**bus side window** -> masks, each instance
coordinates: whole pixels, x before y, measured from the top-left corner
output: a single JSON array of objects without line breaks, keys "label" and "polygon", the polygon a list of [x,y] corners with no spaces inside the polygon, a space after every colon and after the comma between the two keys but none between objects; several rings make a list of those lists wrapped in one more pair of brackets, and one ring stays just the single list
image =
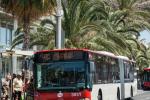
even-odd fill
[{"label": "bus side window", "polygon": [[94,62],[90,62],[90,70],[91,74],[93,72],[95,72],[95,66]]},{"label": "bus side window", "polygon": [[117,59],[111,59],[112,72],[111,76],[112,74],[112,82],[115,83],[118,79],[119,81],[119,67],[117,63]]},{"label": "bus side window", "polygon": [[120,74],[119,70],[120,70],[118,61],[119,60],[115,59],[114,71],[115,75],[115,82],[119,81],[120,79]]},{"label": "bus side window", "polygon": [[133,63],[128,61],[124,61],[124,73],[125,81],[128,82],[132,82],[134,79],[134,68]]},{"label": "bus side window", "polygon": [[134,71],[135,67],[134,69],[135,66],[133,62],[130,62],[130,70],[129,77],[131,82],[135,81],[134,80]]},{"label": "bus side window", "polygon": [[95,83],[96,79],[95,78],[95,63],[91,61],[89,62],[89,66],[90,78],[90,82]]}]

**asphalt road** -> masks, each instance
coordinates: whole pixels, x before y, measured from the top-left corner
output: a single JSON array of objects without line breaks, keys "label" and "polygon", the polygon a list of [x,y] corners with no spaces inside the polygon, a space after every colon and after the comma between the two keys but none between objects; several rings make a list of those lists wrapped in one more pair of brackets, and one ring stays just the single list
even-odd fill
[{"label": "asphalt road", "polygon": [[150,90],[148,91],[139,90],[137,95],[134,97],[133,96],[133,100],[150,100]]}]

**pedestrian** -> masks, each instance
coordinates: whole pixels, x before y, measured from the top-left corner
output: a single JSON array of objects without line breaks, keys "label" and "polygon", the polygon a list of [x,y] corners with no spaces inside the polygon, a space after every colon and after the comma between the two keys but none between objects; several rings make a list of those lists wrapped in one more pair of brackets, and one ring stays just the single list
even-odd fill
[{"label": "pedestrian", "polygon": [[21,100],[21,96],[23,92],[23,83],[21,75],[21,73],[19,73],[18,75],[17,73],[17,77],[13,80],[13,88],[14,96],[14,100]]},{"label": "pedestrian", "polygon": [[10,74],[9,74],[4,78],[6,79],[2,79],[2,90],[1,99],[4,100],[8,100],[10,88],[9,86],[11,78]]},{"label": "pedestrian", "polygon": [[[17,74],[13,73],[11,81],[12,80],[11,82],[10,80],[10,88],[13,89],[13,81],[16,77],[16,75]],[[13,90],[11,90],[12,94],[12,99],[14,97],[14,93]]]}]

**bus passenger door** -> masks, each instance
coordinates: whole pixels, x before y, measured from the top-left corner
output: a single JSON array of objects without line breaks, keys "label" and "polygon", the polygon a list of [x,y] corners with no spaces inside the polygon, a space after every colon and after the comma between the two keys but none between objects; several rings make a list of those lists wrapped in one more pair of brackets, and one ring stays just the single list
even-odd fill
[{"label": "bus passenger door", "polygon": [[121,88],[121,100],[123,100],[125,97],[125,87],[124,74],[124,64],[123,59],[119,59],[119,63],[120,73],[120,81],[121,85],[120,83],[121,87],[120,90]]},{"label": "bus passenger door", "polygon": [[92,87],[95,80],[95,63],[92,61],[90,61],[89,64],[89,76],[88,74],[89,78],[89,82],[90,90],[92,90]]}]

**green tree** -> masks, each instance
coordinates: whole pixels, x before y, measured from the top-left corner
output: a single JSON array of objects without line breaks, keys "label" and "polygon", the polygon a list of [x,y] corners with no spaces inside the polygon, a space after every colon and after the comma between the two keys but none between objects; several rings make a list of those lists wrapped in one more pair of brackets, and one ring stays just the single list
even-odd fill
[{"label": "green tree", "polygon": [[[66,7],[63,3],[63,8],[64,14],[62,27],[65,34],[65,47],[70,48],[70,47],[81,48],[87,48],[101,50],[106,50],[107,47],[107,51],[113,51],[116,49],[122,46],[122,44],[125,45],[125,43],[123,43],[123,38],[121,39],[119,34],[117,35],[116,36],[115,31],[112,26],[113,23],[109,22],[109,11],[108,13],[109,8],[107,7],[105,7],[105,3],[102,2],[97,0],[98,1],[94,0],[89,1],[85,0],[81,1],[82,0],[74,0],[66,2],[68,3]],[[51,20],[48,21],[47,19],[42,22],[43,23],[48,23],[55,26],[55,23]],[[114,43],[118,43],[116,42],[120,43],[120,46],[118,44],[115,48],[111,45]],[[99,37],[100,38],[95,38],[95,37]]]},{"label": "green tree", "polygon": [[[119,10],[126,13],[122,18],[123,21],[124,19],[124,22],[133,25],[131,26],[136,26],[140,28],[140,32],[143,29],[145,29],[145,27],[149,29],[150,29],[150,25],[148,21],[150,17],[150,9],[149,11],[148,6],[145,6],[145,2],[146,3],[148,4],[149,1],[133,0],[103,0],[108,2],[107,3],[110,7],[111,5],[112,10],[117,11],[115,10]],[[110,1],[112,2],[109,2]],[[145,10],[144,8],[145,7]]]},{"label": "green tree", "polygon": [[[87,33],[91,28],[92,30],[93,25],[91,24],[90,26],[91,19],[96,15],[97,17],[101,15],[96,13],[97,12],[98,12],[102,11],[104,14],[103,8],[104,4],[103,6],[101,2],[100,1],[97,5],[97,2],[93,1],[83,0],[74,0],[66,2],[68,3],[66,7],[64,3],[63,4],[63,8],[64,14],[63,23],[62,28],[63,26],[63,32],[65,32],[66,40],[66,42],[69,42],[73,45],[71,46],[77,47],[78,41],[76,41],[77,39],[76,35],[77,36],[82,35],[83,33],[83,35]],[[56,25],[57,24],[50,20],[49,21],[47,20],[43,22],[51,23],[50,24],[54,27],[54,31],[55,29]],[[92,5],[95,5],[95,7],[92,7]],[[100,3],[101,5],[99,8]],[[69,46],[68,44],[67,48]],[[86,10],[89,9],[88,11]]]},{"label": "green tree", "polygon": [[23,48],[24,50],[29,49],[29,42],[30,38],[28,34],[29,34],[29,29],[31,22],[32,21],[47,13],[49,11],[51,12],[53,10],[54,6],[54,0],[1,0],[1,5],[4,9],[6,12],[13,13],[11,14],[19,20],[19,25],[23,25],[23,35],[24,33],[23,42]]},{"label": "green tree", "polygon": [[[127,37],[130,44],[128,46],[130,52],[131,52],[128,56],[132,55],[132,56],[136,61],[141,71],[144,66],[148,66],[149,64],[149,56],[148,58],[149,53],[149,49],[146,48],[144,44],[137,40],[139,36],[137,33],[141,31],[146,29],[150,29],[150,25],[149,21],[150,15],[150,10],[148,4],[149,6],[150,2],[146,0],[105,0],[108,1],[112,1],[106,3],[111,6],[112,10],[114,11],[118,10],[122,12],[125,12],[125,14],[122,18],[121,21],[129,27],[131,27],[128,29],[133,31],[128,33],[131,34],[133,34],[134,33],[136,37],[136,42],[130,41],[131,36]],[[122,31],[124,31],[123,29]],[[135,43],[137,44],[134,44]]]},{"label": "green tree", "polygon": [[[125,27],[124,22],[123,20],[122,22],[122,16],[123,18],[126,14],[126,12],[123,12],[119,10],[113,12],[113,10],[103,2],[94,0],[95,1],[89,1],[85,0],[81,1],[82,0],[75,1],[77,0],[71,0],[73,1],[68,1],[66,7],[63,3],[63,8],[64,14],[62,27],[65,34],[65,43],[67,48],[69,47],[82,48],[84,47],[97,50],[104,50],[113,52],[118,53],[124,51],[124,49],[127,49],[126,42],[125,44],[125,39],[124,35],[121,34],[133,31],[137,33],[137,32],[134,28],[130,28],[130,27],[126,25]],[[50,20],[44,19],[46,20],[42,21],[42,24],[49,24],[54,27],[53,28],[55,31],[55,28],[56,24],[52,21],[54,20]],[[118,49],[121,48],[120,50]]]},{"label": "green tree", "polygon": [[[95,50],[103,50],[107,51],[112,52],[119,55],[124,55],[136,60],[142,64],[143,64],[142,59],[138,59],[141,55],[145,57],[147,55],[143,55],[143,53],[140,53],[143,47],[139,45],[141,45],[141,44],[138,40],[140,30],[141,30],[150,25],[146,22],[142,22],[145,24],[141,24],[142,21],[137,21],[131,15],[129,17],[129,13],[133,14],[125,9],[125,6],[121,8],[111,7],[107,2],[103,2],[94,0],[89,1],[85,0],[81,1],[82,0],[75,1],[77,0],[67,1],[67,5],[63,5],[64,16],[62,20],[62,29],[66,36],[65,41],[65,47],[70,48],[87,48]],[[53,32],[49,34],[48,31],[47,34],[49,35],[44,35],[47,37],[52,37],[50,38],[45,38],[42,34],[38,35],[36,34],[42,33],[43,29],[40,32],[38,29],[37,33],[31,35],[34,39],[36,35],[40,38],[37,37],[38,42],[33,42],[34,45],[38,45],[40,44],[46,47],[47,48],[54,48],[54,34],[56,29],[56,25],[55,20],[44,19],[46,20],[42,21],[42,25],[45,25],[52,28],[50,32]],[[145,21],[142,14],[142,16],[137,14],[136,18],[140,17],[144,21]],[[135,20],[135,21],[130,21],[131,19]],[[147,61],[147,59],[144,60]]]},{"label": "green tree", "polygon": [[[31,23],[29,30],[30,28],[30,34],[29,32],[30,40],[29,48],[31,48],[36,45],[37,47],[38,45],[38,48],[44,49],[48,49],[52,48],[50,49],[54,48],[54,42],[55,30],[51,29],[52,28],[45,27],[37,23],[33,23],[32,25]],[[12,44],[11,48],[14,48],[15,46],[23,43],[23,35],[24,37],[23,32],[23,28],[21,27],[19,27],[16,31],[14,35],[15,35],[15,37]]]}]

